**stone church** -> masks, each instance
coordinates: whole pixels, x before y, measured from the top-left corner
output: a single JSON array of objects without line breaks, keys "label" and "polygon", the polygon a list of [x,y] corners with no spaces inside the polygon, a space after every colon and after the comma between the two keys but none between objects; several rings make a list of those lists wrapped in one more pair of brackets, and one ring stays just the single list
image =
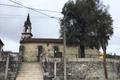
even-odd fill
[{"label": "stone church", "polygon": [[[21,35],[20,47],[20,51],[23,55],[23,61],[38,61],[40,60],[40,56],[44,55],[49,58],[59,58],[63,56],[63,39],[59,38],[58,39],[52,38],[34,38],[34,37],[31,31],[32,29],[32,25],[31,23],[29,14],[28,14],[27,18],[24,24],[24,29]],[[77,58],[78,56],[78,46],[74,47],[76,46],[72,47],[73,46],[67,46],[66,51],[66,57],[73,58]],[[98,57],[99,54],[98,53],[100,52],[95,49],[86,49],[85,52],[85,57]]]},{"label": "stone church", "polygon": [[[87,48],[85,51],[85,57],[87,58],[78,58],[78,46],[67,46],[66,49],[66,58],[63,59],[62,57],[64,57],[63,53],[64,53],[63,39],[59,38],[58,39],[48,38],[34,38],[34,37],[31,31],[32,29],[29,13],[24,24],[23,31],[21,34],[20,47],[18,57],[18,61],[13,62],[9,56],[7,57],[7,61],[5,65],[6,68],[5,73],[3,68],[0,68],[0,73],[2,69],[4,71],[2,72],[7,74],[4,76],[3,74],[2,78],[0,75],[0,80],[64,80],[65,74],[67,79],[68,80],[105,80],[104,77],[104,73],[103,60],[99,58],[99,51],[98,51],[95,49],[91,49]],[[109,80],[120,80],[120,60],[114,59],[107,59],[107,64],[108,76]],[[4,44],[0,39],[0,52],[4,50],[3,49]],[[4,65],[2,63],[2,66],[0,66],[1,67]],[[66,62],[64,60],[66,59]]]}]

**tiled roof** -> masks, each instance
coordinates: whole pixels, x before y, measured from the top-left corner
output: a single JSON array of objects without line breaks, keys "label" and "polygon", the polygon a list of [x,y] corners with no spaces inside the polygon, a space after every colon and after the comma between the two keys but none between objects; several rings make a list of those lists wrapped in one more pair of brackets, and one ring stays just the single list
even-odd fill
[{"label": "tiled roof", "polygon": [[21,40],[20,43],[63,43],[63,39],[58,39],[46,38],[28,38],[30,39]]}]

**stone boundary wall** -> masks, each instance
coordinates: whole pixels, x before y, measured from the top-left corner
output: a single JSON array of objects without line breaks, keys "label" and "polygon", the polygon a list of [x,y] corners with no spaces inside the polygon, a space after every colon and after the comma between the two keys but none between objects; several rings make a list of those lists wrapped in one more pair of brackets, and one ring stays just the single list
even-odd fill
[{"label": "stone boundary wall", "polygon": [[[70,61],[75,62],[82,62],[80,61],[88,62],[92,62],[90,61],[95,62],[104,61],[102,59],[94,58],[66,58],[67,62],[72,62]],[[46,60],[42,60],[42,62],[46,62],[44,61],[51,62],[62,62],[63,59],[61,58],[47,58]],[[107,62],[113,62],[120,63],[120,60],[112,59],[106,59]]]},{"label": "stone boundary wall", "polygon": [[[67,67],[67,80],[104,80],[104,74],[103,61],[102,59],[92,58],[67,58],[66,62],[67,66],[66,69]],[[57,58],[48,58],[45,63],[47,67],[45,68],[48,70],[46,70],[49,75],[46,76],[46,77],[50,75],[53,77],[51,77],[53,80],[54,76],[54,62],[56,62],[56,72],[57,80],[63,80],[63,75],[64,77],[63,70],[64,72],[63,65],[64,67],[63,63],[63,59]],[[108,72],[109,80],[120,80],[120,60],[111,59],[107,59],[107,68]],[[50,77],[49,78],[45,78],[45,80],[51,80]]]},{"label": "stone boundary wall", "polygon": [[[92,58],[68,58],[67,61],[69,62],[73,61],[71,62],[83,62],[81,61],[88,62],[92,62],[90,61],[94,62],[97,62],[102,61],[100,62],[104,61],[102,59]],[[106,59],[107,62],[113,62],[120,63],[120,60],[110,59]]]},{"label": "stone boundary wall", "polygon": [[0,80],[4,80],[5,68],[6,62],[4,61],[0,61]]}]

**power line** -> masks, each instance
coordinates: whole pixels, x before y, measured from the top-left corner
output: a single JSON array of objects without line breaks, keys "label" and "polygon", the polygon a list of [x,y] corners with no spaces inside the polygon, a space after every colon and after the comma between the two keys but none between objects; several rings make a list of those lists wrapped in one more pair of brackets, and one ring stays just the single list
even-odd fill
[{"label": "power line", "polygon": [[25,7],[26,8],[34,11],[42,14],[46,16],[51,18],[52,17],[46,14],[36,10],[30,7],[24,6],[24,5],[19,3],[12,0],[9,0],[9,1],[21,6]]},{"label": "power line", "polygon": [[4,6],[15,7],[20,8],[24,8],[22,7],[13,5],[5,4],[0,4],[0,5]]},{"label": "power line", "polygon": [[[46,10],[45,9],[43,10],[43,9],[36,9],[36,10],[47,11],[47,12],[55,12],[55,13],[60,13],[61,14],[61,12],[58,12],[58,11]],[[35,8],[34,8],[35,9]]]},{"label": "power line", "polygon": [[56,17],[54,17],[44,13],[35,9],[24,5],[18,2],[12,1],[14,0],[8,0],[13,3],[14,3],[23,7],[31,10],[37,12],[46,16],[50,18],[52,18],[58,20],[60,20]]},{"label": "power line", "polygon": [[[26,15],[12,15],[4,14],[0,14],[0,18],[4,18],[15,17],[24,17]],[[37,15],[31,15],[34,17],[41,18],[39,17],[44,18],[48,18],[46,17],[45,17]],[[60,17],[55,17],[58,18]]]},{"label": "power line", "polygon": [[[61,15],[61,12],[57,11],[50,10],[42,9],[38,9],[34,8],[32,9],[43,11],[56,13],[60,13]],[[20,8],[24,8],[24,7],[12,5],[6,4],[0,4],[0,5],[4,6],[15,7]]]}]

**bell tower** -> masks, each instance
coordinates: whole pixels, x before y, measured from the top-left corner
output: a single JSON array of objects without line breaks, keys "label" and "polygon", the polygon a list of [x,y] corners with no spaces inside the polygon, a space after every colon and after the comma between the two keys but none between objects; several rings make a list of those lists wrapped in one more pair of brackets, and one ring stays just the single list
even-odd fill
[{"label": "bell tower", "polygon": [[23,40],[24,39],[28,39],[32,37],[33,36],[31,32],[32,26],[31,28],[31,23],[29,13],[27,17],[27,18],[24,24],[24,30],[23,30],[21,39]]}]

